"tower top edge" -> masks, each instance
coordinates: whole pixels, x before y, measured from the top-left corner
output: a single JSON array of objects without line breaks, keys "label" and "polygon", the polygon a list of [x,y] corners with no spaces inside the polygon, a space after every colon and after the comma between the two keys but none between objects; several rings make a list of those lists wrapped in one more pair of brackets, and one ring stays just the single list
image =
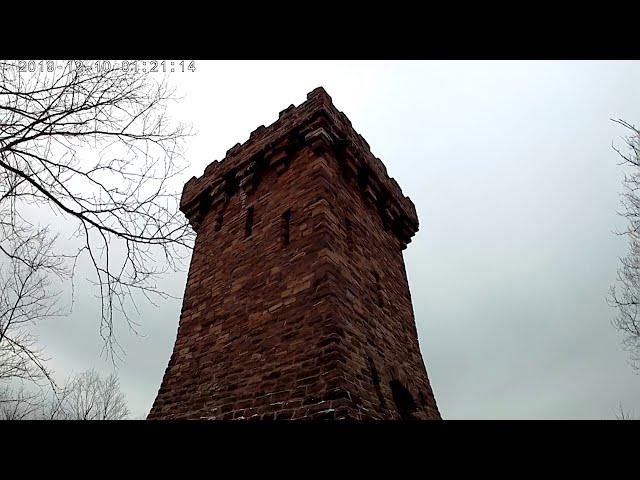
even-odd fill
[{"label": "tower top edge", "polygon": [[220,189],[222,183],[232,175],[241,183],[243,175],[250,172],[257,159],[271,159],[283,157],[295,146],[306,145],[318,141],[318,136],[325,143],[326,147],[342,153],[341,158],[349,158],[350,168],[365,169],[376,185],[375,189],[370,189],[371,196],[375,196],[374,190],[384,198],[390,209],[396,211],[392,216],[401,219],[403,234],[407,244],[418,229],[418,220],[414,204],[402,191],[395,179],[389,176],[383,162],[372,153],[368,143],[354,128],[346,115],[335,107],[331,97],[321,85],[307,93],[306,100],[297,106],[292,104],[280,112],[277,119],[268,126],[260,125],[250,133],[249,138],[243,143],[238,143],[228,149],[222,161],[215,160],[208,165],[200,177],[192,177],[184,186],[179,208],[188,216],[202,198]]}]

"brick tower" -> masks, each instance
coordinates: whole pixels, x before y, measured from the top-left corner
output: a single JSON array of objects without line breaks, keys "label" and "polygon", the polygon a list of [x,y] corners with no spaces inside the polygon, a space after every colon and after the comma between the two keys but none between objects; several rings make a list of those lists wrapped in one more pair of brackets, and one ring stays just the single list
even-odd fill
[{"label": "brick tower", "polygon": [[440,417],[420,352],[402,251],[419,228],[414,206],[343,113],[336,109],[323,87],[309,92],[306,102],[280,112],[278,120],[268,127],[259,126],[244,144],[236,144],[222,161],[210,164],[200,178],[193,178],[185,184],[180,207],[197,233],[175,346],[148,419],[436,419]]}]

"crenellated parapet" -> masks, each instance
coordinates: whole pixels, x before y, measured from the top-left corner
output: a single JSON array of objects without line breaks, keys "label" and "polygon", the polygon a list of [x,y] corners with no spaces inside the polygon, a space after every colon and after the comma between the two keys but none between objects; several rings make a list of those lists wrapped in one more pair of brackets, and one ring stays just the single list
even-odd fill
[{"label": "crenellated parapet", "polygon": [[193,177],[184,186],[180,206],[196,232],[205,213],[222,207],[235,194],[241,190],[250,193],[259,183],[263,174],[272,169],[279,173],[287,169],[299,150],[310,148],[317,154],[329,153],[337,161],[346,180],[358,188],[366,201],[377,210],[385,229],[393,232],[405,247],[419,228],[419,224],[414,204],[408,197],[404,196],[397,182],[389,176],[382,161],[373,155],[367,143],[362,136],[355,131],[346,115],[334,107],[330,95],[320,86],[309,93],[306,101],[298,106],[291,105],[280,113],[277,121],[267,127],[261,126],[252,132],[245,143],[237,144],[228,150],[223,161],[212,161],[200,178]]},{"label": "crenellated parapet", "polygon": [[186,284],[175,345],[148,419],[397,420],[441,419],[420,350],[404,258],[401,253],[418,229],[418,219],[413,205],[342,112],[335,108],[328,94],[320,87],[309,93],[304,103],[284,109],[273,124],[256,128],[247,141],[228,150],[223,160],[209,164],[200,178],[193,178],[185,185],[180,207],[197,233]]}]

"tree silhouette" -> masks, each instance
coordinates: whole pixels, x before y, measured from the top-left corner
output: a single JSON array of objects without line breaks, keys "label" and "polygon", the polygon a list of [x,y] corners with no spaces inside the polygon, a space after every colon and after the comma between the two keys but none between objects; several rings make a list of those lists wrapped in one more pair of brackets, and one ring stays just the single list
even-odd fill
[{"label": "tree silhouette", "polygon": [[[20,72],[17,62],[3,61],[0,65],[0,378],[17,376],[23,378],[48,377],[43,356],[28,328],[34,322],[62,314],[57,304],[59,290],[67,283],[75,293],[78,264],[90,264],[89,284],[100,301],[100,332],[109,356],[119,355],[113,321],[119,316],[132,330],[137,326],[135,297],[141,295],[151,302],[169,295],[156,285],[158,276],[181,267],[192,246],[193,232],[178,208],[180,187],[174,179],[183,171],[182,144],[189,131],[183,124],[172,122],[167,114],[168,104],[176,98],[166,78],[112,67],[97,69],[88,64],[70,62],[51,72]],[[69,223],[73,225],[73,246],[59,235]]]}]

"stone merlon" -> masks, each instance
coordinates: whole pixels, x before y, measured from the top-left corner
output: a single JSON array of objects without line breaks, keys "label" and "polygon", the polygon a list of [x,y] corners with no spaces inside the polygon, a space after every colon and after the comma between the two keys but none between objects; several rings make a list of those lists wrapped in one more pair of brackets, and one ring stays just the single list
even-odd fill
[{"label": "stone merlon", "polygon": [[249,139],[242,144],[238,143],[228,150],[223,161],[212,161],[200,178],[193,177],[184,185],[180,207],[196,230],[201,213],[233,193],[240,187],[259,181],[259,172],[267,168],[277,168],[298,149],[306,147],[319,148],[333,156],[340,163],[342,174],[355,180],[366,199],[376,207],[386,228],[390,228],[406,246],[418,229],[419,224],[414,204],[408,197],[404,196],[397,182],[389,176],[381,160],[374,156],[364,138],[355,131],[346,115],[335,107],[330,96],[321,86],[307,94],[307,100],[298,106],[291,105],[280,112],[279,117],[274,123],[266,127],[262,125],[251,132]]}]

